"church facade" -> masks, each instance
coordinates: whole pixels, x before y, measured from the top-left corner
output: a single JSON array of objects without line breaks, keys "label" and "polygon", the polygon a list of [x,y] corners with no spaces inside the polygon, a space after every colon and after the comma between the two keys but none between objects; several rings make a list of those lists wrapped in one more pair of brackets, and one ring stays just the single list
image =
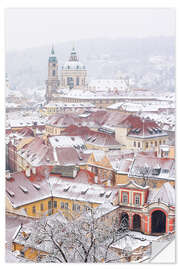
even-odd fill
[{"label": "church facade", "polygon": [[54,48],[52,47],[51,51],[51,55],[49,56],[48,63],[48,79],[46,82],[46,98],[47,104],[48,102],[56,100],[58,90],[63,89],[84,89],[87,85],[87,70],[85,66],[80,62],[76,52],[75,48],[72,49],[69,60],[62,66],[61,75],[60,74],[61,80],[59,80],[58,69],[58,60],[55,54]]}]

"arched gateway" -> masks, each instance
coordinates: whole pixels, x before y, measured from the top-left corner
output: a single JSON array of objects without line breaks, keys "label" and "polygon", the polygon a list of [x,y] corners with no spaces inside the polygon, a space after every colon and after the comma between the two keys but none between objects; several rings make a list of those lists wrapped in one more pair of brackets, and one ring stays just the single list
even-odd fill
[{"label": "arched gateway", "polygon": [[133,230],[137,231],[141,231],[141,219],[140,215],[136,214],[133,216]]},{"label": "arched gateway", "polygon": [[125,212],[124,211],[121,215],[121,228],[124,229],[128,229],[129,227],[129,217],[127,213]]},{"label": "arched gateway", "polygon": [[151,233],[165,233],[166,231],[166,216],[162,211],[158,210],[156,211],[154,211],[151,216]]}]

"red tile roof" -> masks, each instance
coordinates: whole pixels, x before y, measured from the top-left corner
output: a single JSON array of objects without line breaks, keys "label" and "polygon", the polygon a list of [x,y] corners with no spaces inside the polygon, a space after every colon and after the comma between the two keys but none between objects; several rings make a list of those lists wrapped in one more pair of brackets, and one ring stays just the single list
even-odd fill
[{"label": "red tile roof", "polygon": [[58,164],[63,165],[71,164],[75,165],[86,164],[90,155],[91,154],[84,154],[84,153],[77,150],[72,147],[66,147],[62,148],[56,148],[57,160]]},{"label": "red tile roof", "polygon": [[88,127],[78,127],[74,125],[71,125],[62,132],[63,135],[74,136],[81,136],[87,144],[91,144],[103,146],[119,145],[119,144],[115,139],[113,135],[107,134],[97,131],[90,130]]}]

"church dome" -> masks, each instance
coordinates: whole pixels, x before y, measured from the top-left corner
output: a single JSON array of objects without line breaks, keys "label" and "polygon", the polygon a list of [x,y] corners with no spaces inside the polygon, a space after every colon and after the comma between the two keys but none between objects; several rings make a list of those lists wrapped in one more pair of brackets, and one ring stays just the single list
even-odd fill
[{"label": "church dome", "polygon": [[77,54],[74,48],[73,48],[70,55],[69,61],[65,62],[65,63],[62,67],[63,70],[86,70],[85,66],[80,62],[77,56]]}]

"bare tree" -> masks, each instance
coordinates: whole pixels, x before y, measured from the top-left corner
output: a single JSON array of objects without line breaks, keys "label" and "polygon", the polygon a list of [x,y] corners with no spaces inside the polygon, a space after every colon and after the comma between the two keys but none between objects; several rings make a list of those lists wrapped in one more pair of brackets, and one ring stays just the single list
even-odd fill
[{"label": "bare tree", "polygon": [[44,250],[47,255],[42,255],[42,252],[39,252],[38,261],[41,262],[57,262],[61,263],[76,262],[90,263],[105,262],[120,262],[122,258],[110,249],[111,245],[120,239],[124,230],[124,225],[118,226],[114,223],[109,225],[97,218],[97,210],[89,208],[86,212],[83,213],[80,217],[70,221],[65,220],[60,213],[48,217],[44,217],[35,221],[31,227],[31,231],[25,245],[40,250]]}]

